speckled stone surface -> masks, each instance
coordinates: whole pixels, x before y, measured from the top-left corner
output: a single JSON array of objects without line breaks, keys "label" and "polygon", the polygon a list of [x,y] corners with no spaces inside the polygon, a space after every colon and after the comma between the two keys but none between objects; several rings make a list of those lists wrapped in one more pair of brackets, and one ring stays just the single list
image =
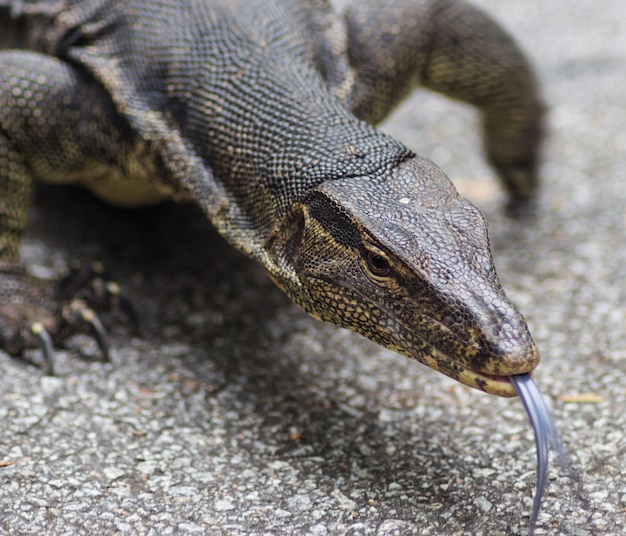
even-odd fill
[{"label": "speckled stone surface", "polygon": [[[0,352],[0,535],[308,534],[313,535],[521,535],[527,532],[535,481],[535,454],[532,432],[520,401],[499,399],[465,388],[409,360],[379,348],[356,335],[317,322],[298,310],[268,281],[261,268],[228,247],[196,213],[173,205],[137,213],[107,208],[80,191],[46,189],[39,192],[22,254],[36,273],[48,276],[72,259],[100,259],[110,266],[137,306],[142,320],[141,332],[134,335],[119,316],[104,318],[112,330],[112,364],[79,357],[77,350],[93,356],[96,348],[88,338],[75,338],[72,351],[58,351],[56,378],[45,377],[27,360],[14,360]],[[549,135],[543,170],[544,186],[537,217],[531,222],[513,222],[503,215],[501,190],[481,159],[473,112],[420,91],[384,128],[440,164],[489,217],[496,266],[506,290],[526,315],[544,360],[535,375],[583,481],[583,501],[566,473],[553,464],[536,534],[541,535],[621,534],[626,531],[626,93],[626,5],[623,1],[525,2],[479,0],[513,32],[535,60],[550,104]]]}]

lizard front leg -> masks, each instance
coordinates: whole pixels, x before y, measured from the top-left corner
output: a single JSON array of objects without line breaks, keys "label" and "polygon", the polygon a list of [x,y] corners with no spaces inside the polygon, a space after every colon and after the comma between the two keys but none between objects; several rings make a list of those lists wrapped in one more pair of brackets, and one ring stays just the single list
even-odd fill
[{"label": "lizard front leg", "polygon": [[19,51],[2,51],[0,55],[0,348],[12,354],[21,354],[25,349],[39,346],[43,349],[45,370],[52,373],[52,345],[61,343],[76,332],[91,332],[96,339],[104,357],[109,353],[106,336],[98,318],[89,306],[95,302],[92,283],[99,277],[93,276],[53,281],[42,280],[29,274],[19,260],[19,248],[31,200],[34,177],[48,176],[53,178],[68,176],[81,167],[88,154],[89,136],[81,136],[80,121],[89,122],[91,118],[84,113],[91,108],[85,101],[91,92],[75,69],[54,58],[33,52]]},{"label": "lizard front leg", "polygon": [[415,87],[420,85],[476,106],[482,113],[486,156],[500,176],[509,193],[513,203],[521,204],[535,195],[538,184],[537,170],[539,149],[542,135],[542,117],[544,109],[533,72],[523,53],[509,35],[483,12],[462,0],[392,0],[384,3],[377,0],[360,0],[349,7],[345,15],[348,33],[350,62],[355,70],[356,84],[352,105],[355,114],[372,123],[380,122]]}]

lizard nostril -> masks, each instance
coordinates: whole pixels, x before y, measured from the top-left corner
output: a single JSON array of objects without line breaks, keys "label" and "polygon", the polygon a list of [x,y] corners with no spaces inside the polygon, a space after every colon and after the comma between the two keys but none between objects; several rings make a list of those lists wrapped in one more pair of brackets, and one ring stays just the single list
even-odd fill
[{"label": "lizard nostril", "polygon": [[468,331],[468,345],[476,352],[468,364],[471,368],[480,372],[498,375],[520,374],[530,372],[539,364],[539,354],[537,349],[528,329],[511,330],[502,328],[493,330],[493,334],[490,337],[485,329],[473,328]]}]

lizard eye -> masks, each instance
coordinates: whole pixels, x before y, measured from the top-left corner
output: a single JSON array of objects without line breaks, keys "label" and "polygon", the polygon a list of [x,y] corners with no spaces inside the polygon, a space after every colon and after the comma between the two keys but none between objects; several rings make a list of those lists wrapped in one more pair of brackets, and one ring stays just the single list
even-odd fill
[{"label": "lizard eye", "polygon": [[390,273],[391,269],[389,262],[384,256],[378,253],[372,251],[368,251],[366,256],[367,266],[369,270],[374,276],[379,277],[385,277]]}]

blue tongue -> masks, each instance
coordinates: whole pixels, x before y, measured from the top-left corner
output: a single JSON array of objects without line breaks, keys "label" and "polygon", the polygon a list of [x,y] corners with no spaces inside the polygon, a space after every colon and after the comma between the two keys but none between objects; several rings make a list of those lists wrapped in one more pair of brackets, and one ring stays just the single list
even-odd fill
[{"label": "blue tongue", "polygon": [[529,374],[522,374],[509,377],[523,403],[534,431],[537,455],[537,482],[532,515],[529,524],[529,535],[533,535],[547,478],[549,455],[549,444],[559,455],[560,461],[565,465],[569,465],[555,426],[541,393]]}]

